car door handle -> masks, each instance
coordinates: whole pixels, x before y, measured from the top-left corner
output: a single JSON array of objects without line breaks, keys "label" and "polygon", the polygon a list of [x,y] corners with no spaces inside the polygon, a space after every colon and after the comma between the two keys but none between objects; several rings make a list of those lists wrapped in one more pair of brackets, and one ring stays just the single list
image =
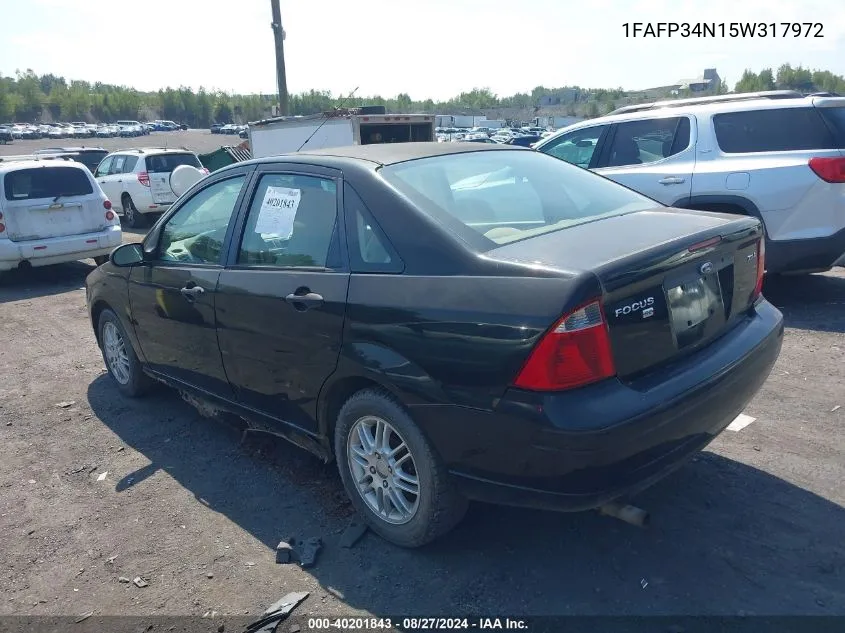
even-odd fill
[{"label": "car door handle", "polygon": [[658,181],[661,184],[666,185],[677,184],[681,184],[685,182],[685,178],[681,177],[666,177]]},{"label": "car door handle", "polygon": [[191,286],[187,286],[180,289],[180,293],[190,302],[194,301],[201,295],[205,292],[203,287],[196,285]]},{"label": "car door handle", "polygon": [[301,311],[306,311],[322,305],[324,301],[323,296],[312,292],[307,288],[299,288],[296,292],[289,294],[285,297],[285,301],[293,305],[296,310]]}]

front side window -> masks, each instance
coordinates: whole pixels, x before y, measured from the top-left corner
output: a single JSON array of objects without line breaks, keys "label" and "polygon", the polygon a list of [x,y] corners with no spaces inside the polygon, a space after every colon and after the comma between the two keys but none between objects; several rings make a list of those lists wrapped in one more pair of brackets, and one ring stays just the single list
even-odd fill
[{"label": "front side window", "polygon": [[48,198],[57,200],[64,197],[88,195],[93,193],[93,188],[86,170],[80,166],[76,168],[64,167],[37,167],[8,172],[4,178],[5,198],[10,201]]},{"label": "front side window", "polygon": [[259,265],[283,267],[334,267],[338,265],[332,247],[337,227],[337,187],[333,179],[293,174],[268,174],[261,177],[256,188],[245,225],[237,263],[244,265]]},{"label": "front side window", "polygon": [[659,203],[597,175],[541,153],[528,150],[507,150],[474,151],[413,160],[383,167],[379,172],[386,181],[405,195],[421,210],[439,221],[442,225],[481,251],[485,251],[501,245],[601,218],[656,207]]},{"label": "front side window", "polygon": [[608,125],[599,125],[594,127],[583,128],[563,135],[551,141],[539,149],[540,152],[545,153],[580,167],[587,168],[590,164],[601,136],[607,129]]},{"label": "front side window", "polygon": [[220,264],[223,244],[238,198],[246,177],[243,175],[216,182],[200,190],[184,203],[162,228],[160,241],[157,251],[157,258],[161,261],[182,262],[204,264]]},{"label": "front side window", "polygon": [[610,148],[607,166],[622,166],[652,163],[666,158],[686,149],[690,140],[690,125],[688,117],[674,117],[670,118],[650,119],[617,123]]},{"label": "front side window", "polygon": [[812,107],[806,108],[790,108],[768,109],[718,114],[713,117],[714,129],[719,147],[725,153],[745,153],[823,149],[837,149],[837,144],[818,111]]},{"label": "front side window", "polygon": [[112,161],[113,163],[114,156],[108,156],[99,164],[95,173],[96,177],[103,177],[108,175]]}]

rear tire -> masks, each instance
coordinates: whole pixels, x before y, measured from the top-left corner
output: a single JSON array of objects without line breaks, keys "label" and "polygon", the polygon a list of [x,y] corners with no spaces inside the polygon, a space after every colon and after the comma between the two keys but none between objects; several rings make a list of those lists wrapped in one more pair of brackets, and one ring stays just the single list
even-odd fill
[{"label": "rear tire", "polygon": [[[401,405],[384,390],[366,389],[355,394],[345,403],[339,414],[334,434],[335,454],[342,482],[352,503],[371,529],[385,539],[399,546],[411,548],[422,546],[450,531],[463,517],[468,505],[466,499],[458,493],[444,465],[429,442]],[[379,429],[390,429],[379,438]]]},{"label": "rear tire", "polygon": [[142,214],[138,211],[131,198],[128,195],[123,198],[123,214],[127,225],[132,228],[139,228],[143,227],[145,223],[145,219]]},{"label": "rear tire", "polygon": [[152,384],[152,380],[145,374],[124,329],[117,316],[111,309],[105,309],[100,315],[98,325],[99,342],[105,363],[109,373],[120,392],[129,397],[139,397],[148,391]]}]

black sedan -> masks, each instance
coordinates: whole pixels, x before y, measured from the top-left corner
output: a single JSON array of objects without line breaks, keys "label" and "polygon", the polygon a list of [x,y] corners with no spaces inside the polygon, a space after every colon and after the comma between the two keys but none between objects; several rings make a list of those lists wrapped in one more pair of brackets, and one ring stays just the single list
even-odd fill
[{"label": "black sedan", "polygon": [[343,484],[356,508],[378,534],[402,546],[419,546],[448,531],[463,516],[467,499],[572,511],[596,508],[649,486],[712,441],[744,408],[769,375],[783,342],[783,315],[761,296],[764,244],[760,221],[749,217],[668,208],[600,176],[531,150],[511,146],[455,143],[408,143],[340,148],[241,162],[198,181],[159,219],[142,244],[125,244],[87,278],[87,299],[96,338],[116,387],[127,396],[141,396],[155,379],[243,417],[253,428],[278,433],[327,461],[336,459]]}]

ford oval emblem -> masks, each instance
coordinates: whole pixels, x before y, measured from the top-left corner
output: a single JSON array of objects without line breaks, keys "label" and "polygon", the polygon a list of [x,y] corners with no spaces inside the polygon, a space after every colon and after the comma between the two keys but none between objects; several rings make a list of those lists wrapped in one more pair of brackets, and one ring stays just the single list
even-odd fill
[{"label": "ford oval emblem", "polygon": [[703,274],[709,274],[714,272],[714,267],[712,263],[710,262],[704,262],[700,267],[700,273]]}]

